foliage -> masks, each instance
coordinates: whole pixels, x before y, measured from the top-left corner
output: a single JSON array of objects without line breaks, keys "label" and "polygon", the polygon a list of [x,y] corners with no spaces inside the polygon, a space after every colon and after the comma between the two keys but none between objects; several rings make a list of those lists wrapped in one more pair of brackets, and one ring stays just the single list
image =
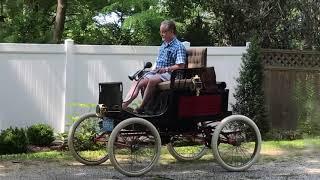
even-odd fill
[{"label": "foliage", "polygon": [[[12,12],[8,10],[8,16],[5,18],[3,23],[0,23],[1,28],[0,33],[1,31],[0,38],[0,42],[16,42],[27,43],[25,42],[32,43],[45,43],[51,40],[51,33],[50,29],[51,23],[50,16],[44,12],[44,9],[36,11],[22,5],[20,6],[17,5],[16,7],[13,6]],[[20,8],[25,9],[25,11],[15,10],[15,8]],[[14,12],[11,16],[9,15]]]},{"label": "foliage", "polygon": [[[320,18],[320,2],[300,0],[282,1],[277,0],[263,1],[228,0],[229,1],[209,0],[137,0],[67,0],[64,30],[62,39],[73,38],[77,44],[120,44],[143,45],[159,45],[160,39],[158,34],[160,22],[165,19],[174,19],[178,25],[179,39],[188,40],[194,46],[219,45],[245,45],[255,33],[261,37],[261,48],[309,49],[320,49]],[[31,1],[17,0],[0,0],[0,42],[52,43],[57,1],[35,0]],[[114,22],[100,22],[96,17],[104,17],[115,13],[118,19]]]},{"label": "foliage", "polygon": [[227,1],[211,0],[206,7],[208,12],[212,12],[215,16],[215,20],[220,24],[217,34],[219,40],[219,44],[244,45],[247,40],[255,34],[259,34],[261,38],[261,46],[264,48],[298,48],[309,49],[320,46],[318,33],[315,29],[319,28],[319,21],[318,17],[320,13],[319,6],[319,2],[315,1],[302,1],[300,0],[284,1],[273,0],[269,1],[255,1],[233,0]]},{"label": "foliage", "polygon": [[276,141],[283,140],[292,140],[301,139],[303,138],[303,134],[298,130],[290,130],[276,129],[272,129],[268,132],[267,132],[264,139],[267,140],[278,140]]},{"label": "foliage", "polygon": [[[91,10],[92,6],[91,8],[86,2],[82,1],[72,1],[68,3],[67,17],[66,18],[65,29],[63,35],[66,38],[74,39],[75,43],[84,44],[94,44],[94,42],[97,44],[104,44],[98,40],[103,40],[107,42],[108,42],[108,39],[104,37],[104,32],[103,30],[99,30],[95,23],[96,22],[92,19],[96,14],[96,12]],[[109,36],[111,35],[110,33]]]},{"label": "foliage", "polygon": [[158,1],[154,0],[132,0],[128,1],[124,0],[115,0],[110,2],[108,5],[103,8],[104,13],[108,14],[115,13],[118,18],[117,22],[107,24],[113,28],[113,36],[118,39],[113,43],[120,44],[145,45],[159,45],[161,41],[159,34],[159,24],[164,18],[160,12],[156,9]]},{"label": "foliage", "polygon": [[265,134],[269,129],[269,125],[266,118],[265,101],[264,94],[262,89],[263,81],[263,70],[261,62],[260,53],[260,48],[258,44],[258,38],[253,38],[246,54],[243,54],[242,61],[239,78],[236,79],[238,84],[235,90],[234,96],[236,100],[236,102],[232,107],[235,113],[241,114],[253,119],[259,128],[262,134]]},{"label": "foliage", "polygon": [[212,18],[208,12],[204,11],[207,2],[203,0],[196,0],[198,1],[190,0],[181,0],[175,1],[165,0],[160,2],[162,8],[160,11],[167,17],[176,21],[178,26],[178,33],[179,31],[178,38],[180,35],[180,39],[191,42],[191,46],[201,46],[212,45],[214,41],[214,36],[212,32],[213,28],[211,27],[215,25],[215,23],[211,23]]},{"label": "foliage", "polygon": [[130,32],[131,40],[133,44],[148,45],[159,45],[161,42],[161,38],[159,35],[159,26],[161,22],[164,18],[162,15],[156,12],[151,9],[144,12],[143,12],[133,15],[125,20],[122,29],[127,31]]},{"label": "foliage", "polygon": [[[65,140],[67,138],[68,132],[72,124],[76,122],[81,116],[87,113],[94,112],[96,105],[97,104],[81,103],[71,103],[67,105],[72,109],[72,114],[68,114],[67,117],[69,120],[66,125],[67,126],[66,131],[65,133],[59,135],[61,139]],[[94,134],[96,129],[94,120],[85,121],[85,123],[82,123],[80,128],[77,130],[76,135],[78,139],[79,137],[79,142],[81,142],[81,144],[75,145],[78,147],[84,149],[90,149],[90,147],[94,148],[96,148],[92,146],[94,145],[89,139],[94,136],[92,135]],[[83,144],[82,142],[87,142],[87,144]]]},{"label": "foliage", "polygon": [[92,141],[92,138],[97,134],[97,130],[100,130],[101,128],[99,123],[98,125],[97,119],[93,118],[82,122],[80,127],[79,127],[75,133],[75,137],[76,137],[78,141],[74,143],[78,143],[74,146],[76,146],[78,150],[95,150],[104,149],[105,144],[99,144]]},{"label": "foliage", "polygon": [[46,1],[36,0],[32,1],[14,0],[4,1],[0,12],[1,12],[0,16],[4,17],[3,18],[2,23],[0,20],[0,28],[1,26],[0,35],[0,42],[4,42],[41,43],[45,43],[49,41],[51,37],[51,32],[50,28],[52,19],[50,17],[50,13],[53,9],[55,2],[53,1]]},{"label": "foliage", "polygon": [[22,153],[26,152],[27,148],[28,140],[24,129],[14,128],[11,127],[7,129],[2,131],[1,130],[0,139],[0,155],[3,154],[7,154]]},{"label": "foliage", "polygon": [[[312,138],[295,140],[285,141],[287,140],[265,141],[262,142],[262,152],[264,155],[263,161],[268,160],[265,156],[277,156],[273,160],[279,160],[279,155],[276,153],[272,155],[267,155],[263,152],[276,152],[287,151],[281,156],[284,157],[302,155],[303,150],[308,150],[312,152],[312,150],[316,152],[320,147],[320,137],[315,137],[317,138]],[[72,156],[71,156],[69,152],[53,151],[43,152],[27,153],[7,155],[0,155],[0,161],[7,160],[17,160],[21,161],[28,160],[36,160],[43,161],[41,160],[49,161],[54,160],[52,161],[63,160],[74,160]],[[161,163],[167,164],[169,162],[173,161],[173,157],[169,153],[166,147],[162,145],[161,152]],[[196,162],[206,161],[209,159],[212,163],[212,155],[209,155]],[[98,153],[100,152],[94,151],[90,151],[93,153]]]},{"label": "foliage", "polygon": [[96,104],[86,103],[70,103],[66,105],[71,109],[72,109],[72,114],[68,114],[67,117],[69,119],[69,123],[68,121],[67,125],[70,126],[79,119],[80,116],[87,113],[91,112],[95,112]]},{"label": "foliage", "polygon": [[65,143],[66,143],[66,142],[68,138],[68,134],[65,132],[61,132],[63,133],[55,133],[54,136],[56,140],[59,140]]},{"label": "foliage", "polygon": [[320,135],[320,121],[319,123],[320,116],[320,112],[319,95],[317,98],[317,93],[315,87],[316,82],[316,78],[315,77],[311,75],[307,75],[304,80],[298,79],[296,82],[294,87],[293,95],[294,103],[296,107],[297,111],[298,123],[298,130],[302,132],[304,135],[311,136],[315,136]]},{"label": "foliage", "polygon": [[4,155],[0,156],[0,160],[12,160],[16,161],[31,160],[46,160],[44,161],[53,160],[55,161],[60,160],[73,160],[73,158],[70,153],[61,151],[55,151],[55,150],[53,151],[36,152],[30,153],[12,154],[8,155]]},{"label": "foliage", "polygon": [[184,35],[184,40],[191,42],[192,46],[203,46],[208,45],[213,43],[213,38],[210,31],[209,23],[203,20],[203,17],[199,16],[193,17],[195,18],[190,19],[190,23],[187,23],[186,26],[186,30],[183,35]]},{"label": "foliage", "polygon": [[35,145],[41,146],[45,146],[50,145],[51,142],[55,140],[54,135],[53,128],[48,125],[44,124],[36,124],[27,128],[26,133],[27,131],[27,136],[30,144]]},{"label": "foliage", "polygon": [[269,141],[264,141],[262,145],[262,151],[282,150],[285,151],[291,152],[304,150],[308,149],[310,151],[315,151],[320,148],[320,144],[319,137],[315,137],[317,138],[309,138],[305,139],[291,140]]},{"label": "foliage", "polygon": [[[86,149],[90,149],[92,150],[101,148],[102,147],[97,147],[98,145],[97,144],[92,142],[91,139],[96,133],[97,129],[99,129],[100,128],[96,118],[91,118],[84,121],[82,122],[75,133],[75,135],[79,140],[80,144],[74,145],[77,147],[84,150]],[[82,103],[71,103],[67,105],[69,106],[73,109],[72,111],[73,113],[67,116],[69,120],[67,124],[68,128],[67,127],[67,131],[69,131],[69,127],[75,122],[83,115],[89,113],[95,112],[95,110],[96,104]],[[68,132],[65,133],[68,134]]]}]

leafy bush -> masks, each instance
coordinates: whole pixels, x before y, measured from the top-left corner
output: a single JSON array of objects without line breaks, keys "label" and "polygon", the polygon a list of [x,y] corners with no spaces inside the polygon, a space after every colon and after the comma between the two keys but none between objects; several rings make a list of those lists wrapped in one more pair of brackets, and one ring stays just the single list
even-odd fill
[{"label": "leafy bush", "polygon": [[11,127],[7,129],[2,131],[1,130],[0,139],[0,155],[5,154],[23,153],[27,151],[27,148],[28,140],[24,129],[14,128]]},{"label": "leafy bush", "polygon": [[301,139],[303,138],[303,134],[298,130],[292,130],[276,129],[272,129],[267,133],[266,134],[264,138],[266,140],[292,140]]},{"label": "leafy bush", "polygon": [[[92,142],[90,139],[95,135],[97,127],[96,126],[98,125],[95,118],[94,118],[90,120],[87,120],[81,123],[81,126],[78,127],[76,132],[76,136],[79,141],[74,143],[78,143],[78,144],[74,146],[78,147],[81,150],[93,150],[101,148],[102,147],[97,147],[97,144]],[[68,105],[72,110],[72,114],[67,116],[69,120],[67,124],[66,130],[67,130],[66,134],[68,134],[68,132],[72,124],[78,120],[81,116],[87,113],[94,112],[95,112],[95,110],[96,104],[82,103],[69,103]],[[66,138],[68,137],[63,137],[63,134],[61,138],[67,139]]]},{"label": "leafy bush", "polygon": [[69,122],[67,124],[67,129],[70,128],[71,125],[79,119],[79,117],[83,115],[84,114],[91,112],[95,112],[96,104],[84,103],[68,103],[67,105],[70,109],[72,112],[72,114],[68,114],[67,117],[69,120]]},{"label": "leafy bush", "polygon": [[29,140],[30,144],[35,145],[42,146],[46,146],[48,145],[55,139],[54,136],[53,128],[48,125],[44,124],[38,124],[30,126],[27,130],[27,136]]},{"label": "leafy bush", "polygon": [[232,106],[234,112],[247,116],[253,120],[256,123],[260,130],[262,135],[268,132],[270,128],[270,125],[266,118],[265,99],[263,89],[263,68],[260,57],[261,53],[261,49],[258,44],[259,43],[257,38],[253,38],[247,53],[242,56],[242,61],[239,78],[236,80],[238,84],[235,90],[234,96],[237,102]]},{"label": "leafy bush", "polygon": [[99,144],[95,143],[91,140],[96,134],[96,130],[98,125],[95,121],[95,118],[94,120],[86,121],[82,123],[80,128],[77,130],[76,135],[75,135],[78,140],[77,145],[76,145],[79,150],[97,150],[102,148],[101,145],[104,146],[106,145],[102,144]]},{"label": "leafy bush", "polygon": [[294,104],[295,105],[297,110],[298,124],[298,130],[302,132],[305,136],[319,136],[320,134],[320,122],[319,124],[320,115],[319,108],[320,110],[319,95],[317,94],[317,90],[315,85],[317,81],[316,77],[312,75],[306,75],[308,76],[298,79],[295,83],[293,94]]}]

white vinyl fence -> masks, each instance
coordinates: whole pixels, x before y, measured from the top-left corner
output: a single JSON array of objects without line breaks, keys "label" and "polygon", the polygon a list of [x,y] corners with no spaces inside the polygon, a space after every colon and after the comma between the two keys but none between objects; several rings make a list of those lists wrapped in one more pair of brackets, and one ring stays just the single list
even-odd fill
[{"label": "white vinyl fence", "polygon": [[[142,67],[145,62],[149,61],[154,62],[158,52],[159,46],[126,46],[104,45],[75,45],[72,40],[66,40],[64,44],[22,44],[0,43],[0,130],[10,127],[26,127],[38,123],[45,123],[50,125],[54,128],[56,132],[64,132],[66,125],[69,121],[66,117],[75,111],[72,106],[68,106],[68,104],[77,103],[97,103],[98,99],[98,82],[123,82],[124,88],[124,97],[127,92],[130,85],[130,82],[127,76],[132,74],[137,70]],[[208,66],[214,66],[216,71],[217,81],[225,81],[230,90],[229,99],[229,103],[234,103],[233,93],[236,85],[235,78],[238,77],[242,54],[246,52],[246,47],[208,47]]]}]

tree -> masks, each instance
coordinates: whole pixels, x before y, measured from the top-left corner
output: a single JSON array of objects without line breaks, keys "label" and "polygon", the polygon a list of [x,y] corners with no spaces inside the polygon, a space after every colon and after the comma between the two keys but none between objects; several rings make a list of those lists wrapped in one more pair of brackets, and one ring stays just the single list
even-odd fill
[{"label": "tree", "polygon": [[110,29],[115,33],[113,34],[117,39],[117,44],[122,44],[145,45],[158,45],[161,41],[159,34],[159,26],[160,22],[165,18],[158,10],[158,0],[129,0],[131,1],[123,0],[112,0],[108,5],[103,8],[104,13],[108,14],[113,13],[117,14],[119,20],[108,25],[114,28]]},{"label": "tree", "polygon": [[259,128],[262,134],[264,134],[269,131],[270,126],[266,118],[265,101],[263,89],[263,69],[260,56],[261,52],[258,42],[256,37],[252,39],[252,40],[247,53],[242,56],[242,61],[239,78],[236,80],[238,84],[235,90],[234,96],[237,102],[232,106],[234,112],[241,114],[253,119]]},{"label": "tree", "polygon": [[57,0],[57,7],[55,20],[54,29],[53,38],[53,42],[57,43],[61,42],[62,35],[64,30],[64,26],[66,13],[66,1],[68,0]]},{"label": "tree", "polygon": [[[80,44],[121,44],[144,45],[158,45],[161,40],[158,35],[158,27],[161,20],[172,19],[176,21],[179,34],[178,38],[190,41],[192,45],[239,45],[243,46],[255,33],[261,37],[261,48],[303,49],[320,49],[320,7],[320,2],[315,0],[292,0],[288,1],[274,0],[251,1],[239,0],[178,0],[174,1],[170,0],[61,0],[54,1],[42,0],[0,0],[0,42],[57,43],[66,38],[71,38]],[[104,17],[111,14],[117,14],[118,19],[114,22],[102,23],[94,17],[100,16]]]},{"label": "tree", "polygon": [[254,34],[258,34],[261,38],[261,48],[267,48],[294,49],[312,49],[319,48],[320,37],[319,33],[320,23],[320,16],[319,1],[311,0],[292,0],[288,1],[272,0],[255,1],[235,0],[222,1],[216,0],[209,0],[204,7],[206,11],[214,14],[212,22],[217,24],[212,27],[213,36],[217,39],[219,44],[234,45],[244,45]]},{"label": "tree", "polygon": [[320,26],[320,11],[319,6],[320,8],[320,2],[316,0],[300,0],[297,9],[299,9],[300,13],[301,27],[301,33],[303,37],[303,43],[304,49],[320,49],[320,30],[319,32]]},{"label": "tree", "polygon": [[132,44],[147,45],[159,45],[161,42],[161,38],[159,34],[159,28],[160,24],[164,19],[164,18],[161,14],[156,12],[151,9],[146,11],[135,14],[125,20],[123,26],[122,25],[122,30],[129,32],[128,36],[130,36],[131,42]]},{"label": "tree", "polygon": [[211,17],[209,12],[205,11],[205,7],[208,3],[204,0],[181,0],[173,1],[169,0],[160,1],[161,7],[161,12],[166,16],[176,21],[178,25],[178,30],[180,38],[181,39],[188,41],[194,46],[199,46],[212,45],[214,40],[213,35],[211,29],[212,24],[210,24],[210,19]]},{"label": "tree", "polygon": [[192,46],[204,46],[212,44],[212,39],[208,23],[203,21],[203,18],[199,15],[193,19],[192,18],[190,23],[186,25],[186,30],[184,34],[184,40],[191,42]]},{"label": "tree", "polygon": [[3,1],[2,10],[3,21],[0,25],[1,26],[0,31],[0,42],[15,42],[44,43],[48,42],[51,38],[51,28],[50,30],[51,22],[51,16],[50,14],[52,6],[55,4],[53,1],[37,0],[7,0]]}]

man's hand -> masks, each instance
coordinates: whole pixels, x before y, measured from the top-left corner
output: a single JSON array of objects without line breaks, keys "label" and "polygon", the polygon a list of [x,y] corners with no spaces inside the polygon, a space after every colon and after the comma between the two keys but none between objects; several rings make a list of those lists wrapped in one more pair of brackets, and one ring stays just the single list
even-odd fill
[{"label": "man's hand", "polygon": [[161,74],[167,72],[171,72],[177,69],[181,69],[185,67],[185,64],[176,64],[174,65],[169,67],[156,69],[156,72]]},{"label": "man's hand", "polygon": [[157,73],[161,73],[159,74],[165,73],[169,71],[169,68],[167,67],[165,68],[159,68],[157,71]]}]

